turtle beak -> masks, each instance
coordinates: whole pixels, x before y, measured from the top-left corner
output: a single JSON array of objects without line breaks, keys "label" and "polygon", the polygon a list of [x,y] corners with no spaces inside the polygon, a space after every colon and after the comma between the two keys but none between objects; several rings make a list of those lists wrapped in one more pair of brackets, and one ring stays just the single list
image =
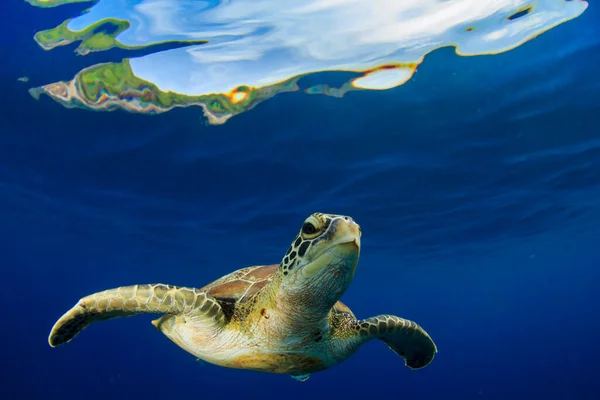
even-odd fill
[{"label": "turtle beak", "polygon": [[348,217],[349,218],[339,222],[338,230],[338,234],[340,238],[339,243],[346,243],[353,242],[360,251],[361,243],[361,235],[362,235],[360,227],[353,219]]}]

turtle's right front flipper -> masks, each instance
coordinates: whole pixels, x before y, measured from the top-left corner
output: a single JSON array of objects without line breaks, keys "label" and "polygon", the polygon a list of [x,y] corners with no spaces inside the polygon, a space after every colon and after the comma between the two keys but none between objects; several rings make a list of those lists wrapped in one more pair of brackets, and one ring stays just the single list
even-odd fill
[{"label": "turtle's right front flipper", "polygon": [[204,316],[212,322],[220,322],[224,317],[221,307],[213,297],[197,289],[158,284],[138,285],[117,288],[93,294],[83,298],[70,310],[66,313],[54,324],[48,340],[51,347],[55,347],[70,341],[81,331],[93,323],[119,317],[126,317],[141,314],[168,314],[175,315],[192,312],[200,317]]}]

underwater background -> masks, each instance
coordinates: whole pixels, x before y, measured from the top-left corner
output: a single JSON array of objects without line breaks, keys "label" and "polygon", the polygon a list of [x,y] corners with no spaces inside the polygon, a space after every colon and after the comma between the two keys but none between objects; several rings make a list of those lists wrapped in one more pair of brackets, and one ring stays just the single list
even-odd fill
[{"label": "underwater background", "polygon": [[[600,283],[600,9],[592,2],[583,14],[508,52],[491,56],[460,57],[449,47],[430,53],[408,83],[392,89],[348,93],[342,98],[283,92],[220,125],[206,126],[197,108],[179,108],[157,116],[65,108],[45,96],[36,101],[27,89],[72,77],[83,68],[98,62],[119,61],[130,54],[120,48],[76,57],[72,45],[44,52],[32,38],[37,31],[56,25],[85,8],[77,4],[41,10],[19,0],[2,3],[0,147],[0,248],[3,358],[0,379],[2,398],[68,399],[197,398],[321,398],[363,396],[428,399],[600,399],[598,372]],[[413,372],[381,342],[368,342],[350,359],[301,383],[286,376],[221,368],[197,361],[150,326],[151,314],[96,324],[66,346],[52,349],[46,340],[53,323],[82,296],[111,287],[154,282],[200,287],[240,267],[279,262],[304,220],[313,211],[350,215],[362,226],[362,254],[353,284],[342,299],[360,319],[386,312],[414,320],[429,332],[440,350],[430,366]],[[329,72],[327,81],[344,82],[345,74]]]}]

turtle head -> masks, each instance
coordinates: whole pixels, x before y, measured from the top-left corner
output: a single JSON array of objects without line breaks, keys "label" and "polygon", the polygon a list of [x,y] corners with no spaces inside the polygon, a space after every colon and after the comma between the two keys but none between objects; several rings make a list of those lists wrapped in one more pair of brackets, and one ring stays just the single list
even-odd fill
[{"label": "turtle head", "polygon": [[298,299],[309,301],[313,296],[319,302],[330,307],[339,299],[351,283],[359,259],[361,230],[358,224],[350,217],[338,215],[315,213],[308,217],[304,222],[298,234],[280,264],[279,271],[283,288],[292,295],[298,293]]}]

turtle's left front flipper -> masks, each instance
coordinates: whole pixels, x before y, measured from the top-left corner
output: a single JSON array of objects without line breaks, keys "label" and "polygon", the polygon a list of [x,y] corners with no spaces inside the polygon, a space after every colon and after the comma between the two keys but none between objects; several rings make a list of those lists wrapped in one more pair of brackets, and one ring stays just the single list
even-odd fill
[{"label": "turtle's left front flipper", "polygon": [[388,315],[380,315],[363,320],[357,322],[360,324],[360,335],[365,339],[380,339],[391,349],[397,354],[405,359],[406,365],[412,369],[418,369],[427,366],[433,359],[437,350],[436,346],[430,336],[416,323],[396,316]]}]

